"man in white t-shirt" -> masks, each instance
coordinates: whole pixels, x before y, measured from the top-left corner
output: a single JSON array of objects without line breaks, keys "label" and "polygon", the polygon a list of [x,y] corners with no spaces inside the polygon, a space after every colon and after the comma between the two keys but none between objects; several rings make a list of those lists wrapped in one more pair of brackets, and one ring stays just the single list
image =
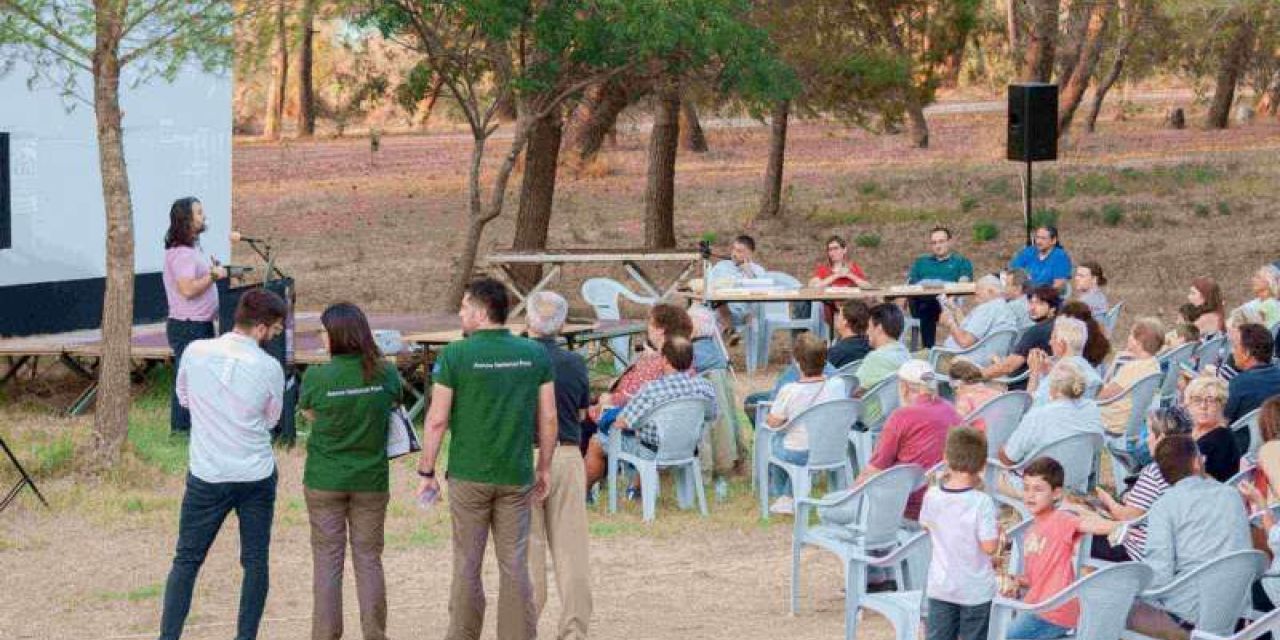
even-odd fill
[{"label": "man in white t-shirt", "polygon": [[174,559],[165,588],[160,640],[179,639],[189,611],[196,577],[227,515],[233,510],[237,513],[243,574],[236,638],[256,638],[268,590],[270,537],[276,492],[277,476],[269,431],[278,420],[283,407],[284,379],[281,365],[260,347],[282,332],[288,306],[279,295],[257,288],[242,295],[235,313],[235,329],[217,338],[196,341],[187,346],[175,383],[178,400],[191,411],[189,470],[180,515],[179,532]]},{"label": "man in white t-shirt", "polygon": [[[807,331],[796,338],[793,351],[797,366],[801,373],[799,380],[785,385],[780,389],[766,417],[766,425],[772,429],[779,429],[816,404],[847,397],[843,382],[838,378],[827,379],[823,374],[826,363],[827,348],[825,342]],[[770,448],[771,454],[791,464],[803,465],[807,462],[809,445],[806,430],[799,424],[773,434]],[[770,495],[780,496],[770,508],[771,513],[786,514],[793,513],[794,505],[789,478],[783,469],[770,465],[769,470]]]}]

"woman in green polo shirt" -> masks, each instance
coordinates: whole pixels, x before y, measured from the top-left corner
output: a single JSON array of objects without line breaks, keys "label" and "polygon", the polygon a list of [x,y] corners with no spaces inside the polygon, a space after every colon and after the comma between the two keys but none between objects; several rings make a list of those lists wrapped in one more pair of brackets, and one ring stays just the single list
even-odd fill
[{"label": "woman in green polo shirt", "polygon": [[386,610],[385,582],[381,560],[386,512],[389,498],[386,449],[389,412],[402,393],[395,367],[381,358],[364,313],[353,304],[341,303],[330,306],[321,316],[324,341],[332,359],[329,363],[309,368],[303,378],[299,406],[312,421],[303,482],[311,529],[314,576],[313,638],[339,638],[342,633],[342,584],[345,549],[350,539],[363,635],[366,640],[385,640]]}]

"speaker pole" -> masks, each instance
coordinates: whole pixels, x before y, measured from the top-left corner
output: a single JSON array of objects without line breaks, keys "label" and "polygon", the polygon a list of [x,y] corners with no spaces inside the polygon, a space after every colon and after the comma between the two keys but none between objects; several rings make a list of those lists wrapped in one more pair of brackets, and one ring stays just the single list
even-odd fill
[{"label": "speaker pole", "polygon": [[1032,245],[1032,223],[1033,169],[1033,163],[1029,156],[1025,163],[1024,213],[1024,219],[1026,230],[1026,246]]}]

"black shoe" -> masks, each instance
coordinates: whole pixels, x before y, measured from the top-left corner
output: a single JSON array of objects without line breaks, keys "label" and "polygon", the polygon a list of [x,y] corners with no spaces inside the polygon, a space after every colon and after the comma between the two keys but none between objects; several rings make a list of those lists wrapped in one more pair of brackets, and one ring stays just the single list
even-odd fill
[{"label": "black shoe", "polygon": [[879,582],[867,584],[867,593],[890,592],[897,590],[897,585],[895,580],[886,580]]}]

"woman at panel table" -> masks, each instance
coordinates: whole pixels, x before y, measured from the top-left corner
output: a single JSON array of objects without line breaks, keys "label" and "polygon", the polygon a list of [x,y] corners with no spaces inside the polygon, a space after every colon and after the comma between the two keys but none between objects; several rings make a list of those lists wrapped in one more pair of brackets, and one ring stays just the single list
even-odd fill
[{"label": "woman at panel table", "polygon": [[[226,276],[225,270],[213,259],[205,255],[200,246],[199,237],[206,229],[205,218],[201,202],[192,196],[176,200],[171,206],[169,227],[165,237],[165,257],[162,277],[168,305],[166,332],[168,343],[174,354],[174,371],[178,369],[183,353],[188,345],[196,340],[215,338],[214,318],[218,315],[218,293],[214,282]],[[180,405],[175,393],[171,393],[171,432],[176,433],[188,433],[191,427],[190,411]]]},{"label": "woman at panel table", "polygon": [[[834,235],[827,240],[824,259],[817,264],[808,285],[813,288],[866,286],[870,284],[861,267],[850,258],[847,243],[842,237]],[[835,304],[827,301],[824,306],[824,318],[826,323],[831,324],[834,315]]]}]

